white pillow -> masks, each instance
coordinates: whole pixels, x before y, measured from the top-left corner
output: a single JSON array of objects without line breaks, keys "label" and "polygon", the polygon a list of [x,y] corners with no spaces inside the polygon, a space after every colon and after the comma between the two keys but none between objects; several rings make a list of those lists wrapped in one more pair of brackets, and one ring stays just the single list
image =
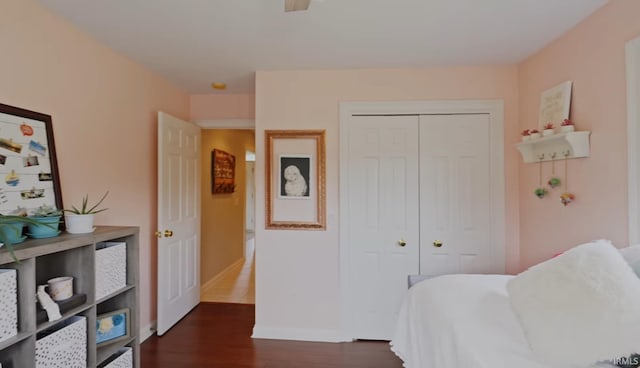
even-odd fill
[{"label": "white pillow", "polygon": [[565,367],[574,365],[585,366],[600,361],[628,355],[640,351],[640,280],[625,261],[619,251],[607,241],[597,241],[578,246],[557,257],[533,267],[510,280],[507,286],[512,306],[518,316],[532,350],[550,363]]},{"label": "white pillow", "polygon": [[640,278],[640,245],[630,246],[625,248],[619,249],[620,252],[626,261]]}]

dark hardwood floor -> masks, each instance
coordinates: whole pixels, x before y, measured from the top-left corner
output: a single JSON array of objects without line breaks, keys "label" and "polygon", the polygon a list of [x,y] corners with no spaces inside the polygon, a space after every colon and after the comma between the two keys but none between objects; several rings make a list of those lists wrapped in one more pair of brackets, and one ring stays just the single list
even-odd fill
[{"label": "dark hardwood floor", "polygon": [[202,303],[167,333],[163,337],[152,336],[141,345],[141,368],[187,368],[191,367],[214,368],[249,368],[253,367],[268,368],[332,368],[336,367],[355,368],[402,368],[401,362],[390,350],[387,342],[322,343],[257,339],[251,339],[251,335],[254,322],[254,305]]}]

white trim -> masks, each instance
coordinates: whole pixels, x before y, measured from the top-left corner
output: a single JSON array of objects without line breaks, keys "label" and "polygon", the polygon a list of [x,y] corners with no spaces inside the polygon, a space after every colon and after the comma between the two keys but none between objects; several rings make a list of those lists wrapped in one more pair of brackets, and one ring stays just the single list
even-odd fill
[{"label": "white trim", "polygon": [[154,335],[155,334],[157,329],[157,325],[156,321],[151,322],[145,326],[141,327],[139,333],[140,339],[139,343],[141,344],[150,337]]},{"label": "white trim", "polygon": [[200,120],[195,122],[198,126],[204,129],[255,129],[255,119],[213,119],[211,120]]},{"label": "white trim", "polygon": [[348,141],[346,125],[352,115],[419,115],[438,114],[483,113],[489,114],[490,120],[492,199],[492,221],[491,236],[492,242],[495,246],[495,256],[503,266],[502,273],[506,270],[505,207],[504,139],[504,102],[500,100],[437,100],[435,101],[399,102],[346,102],[340,103],[339,119],[339,143],[340,165],[339,184],[340,206],[340,231],[339,235],[340,249],[340,284],[342,337],[342,341],[350,341],[353,337],[349,331],[353,331],[349,317],[351,308],[348,287],[348,254],[346,244],[349,214],[347,188],[346,181],[348,177],[347,169],[343,163],[348,161],[346,145]]},{"label": "white trim", "polygon": [[640,37],[626,43],[626,67],[627,89],[627,126],[628,148],[628,192],[629,244],[636,244],[640,242],[640,160],[638,159],[640,155]]},{"label": "white trim", "polygon": [[252,338],[257,339],[268,339],[291,340],[301,341],[324,342],[344,342],[339,332],[335,330],[325,329],[311,329],[291,328],[271,327],[255,325],[253,331]]},{"label": "white trim", "polygon": [[201,286],[201,294],[203,294],[217,282],[231,272],[234,267],[240,267],[245,262],[245,258],[240,258],[231,264],[222,271],[209,280]]}]

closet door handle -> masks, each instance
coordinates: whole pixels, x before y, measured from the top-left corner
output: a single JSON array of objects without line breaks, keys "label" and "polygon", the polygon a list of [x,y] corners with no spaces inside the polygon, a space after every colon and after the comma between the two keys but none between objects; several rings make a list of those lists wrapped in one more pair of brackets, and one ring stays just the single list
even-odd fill
[{"label": "closet door handle", "polygon": [[442,247],[443,243],[442,241],[438,240],[434,240],[433,242],[433,246],[437,248],[438,248]]},{"label": "closet door handle", "polygon": [[402,237],[400,240],[398,240],[397,244],[401,247],[407,246],[406,245],[407,243],[406,242]]}]

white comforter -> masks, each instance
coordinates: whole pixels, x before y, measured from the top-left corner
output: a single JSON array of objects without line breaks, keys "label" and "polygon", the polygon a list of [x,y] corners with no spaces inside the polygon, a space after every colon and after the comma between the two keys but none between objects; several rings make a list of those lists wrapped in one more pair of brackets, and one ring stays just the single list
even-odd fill
[{"label": "white comforter", "polygon": [[[447,275],[421,282],[410,289],[401,309],[394,337],[391,343],[392,349],[404,362],[406,368],[496,368],[503,367],[532,368],[549,368],[531,351],[518,321],[511,308],[505,286],[511,276],[495,275]],[[608,364],[599,367],[610,367]]]}]

